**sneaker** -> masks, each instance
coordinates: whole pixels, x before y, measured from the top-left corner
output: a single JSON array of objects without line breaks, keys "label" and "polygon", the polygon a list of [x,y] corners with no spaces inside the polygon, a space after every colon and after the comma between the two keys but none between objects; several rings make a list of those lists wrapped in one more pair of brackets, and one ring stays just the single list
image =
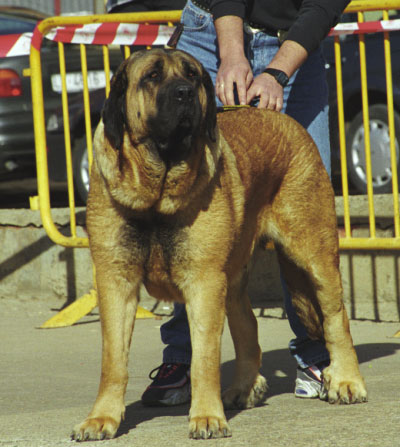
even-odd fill
[{"label": "sneaker", "polygon": [[322,371],[316,366],[312,366],[304,369],[297,367],[297,375],[295,389],[295,396],[299,398],[320,398],[321,400],[325,400],[327,395],[323,385]]},{"label": "sneaker", "polygon": [[175,364],[169,364],[163,363],[163,364],[151,371],[148,377],[153,381],[144,392],[141,399],[143,404],[147,406],[171,406],[178,405],[190,402],[191,395],[190,374],[190,365],[183,364],[179,363]]}]

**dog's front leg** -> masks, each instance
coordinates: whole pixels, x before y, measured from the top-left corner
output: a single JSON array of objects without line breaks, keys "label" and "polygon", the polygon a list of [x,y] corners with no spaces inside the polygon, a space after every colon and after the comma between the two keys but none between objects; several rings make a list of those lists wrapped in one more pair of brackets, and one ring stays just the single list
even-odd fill
[{"label": "dog's front leg", "polygon": [[86,419],[74,428],[72,438],[79,441],[90,440],[108,439],[114,437],[124,415],[125,409],[124,399],[128,378],[127,364],[131,338],[137,307],[137,298],[138,284],[133,285],[128,281],[109,270],[106,274],[102,274],[98,269],[97,274],[97,282],[102,333],[102,366],[101,377],[98,394],[92,410]]},{"label": "dog's front leg", "polygon": [[192,399],[189,420],[189,437],[196,439],[216,438],[230,436],[231,432],[227,423],[224,412],[221,397],[220,372],[221,340],[225,316],[226,282],[225,275],[212,273],[203,276],[204,281],[197,281],[188,293],[188,299],[186,304],[192,343],[191,379],[192,385]]}]

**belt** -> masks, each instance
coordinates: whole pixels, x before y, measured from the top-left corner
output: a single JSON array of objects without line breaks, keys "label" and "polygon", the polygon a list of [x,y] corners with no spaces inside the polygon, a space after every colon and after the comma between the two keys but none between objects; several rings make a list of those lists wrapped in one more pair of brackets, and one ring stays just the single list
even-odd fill
[{"label": "belt", "polygon": [[252,22],[244,22],[244,30],[249,34],[256,34],[260,32],[275,37],[277,37],[280,44],[284,43],[283,42],[286,38],[288,31],[280,29],[278,30],[274,30],[264,27],[263,27]]},{"label": "belt", "polygon": [[195,0],[191,0],[193,4],[197,6],[207,12],[211,13],[211,2],[209,2],[206,0],[199,0],[201,1]]},{"label": "belt", "polygon": [[[255,34],[259,32],[263,32],[264,33],[278,38],[281,45],[285,39],[287,34],[287,30],[275,30],[253,22],[245,21],[244,26],[245,31],[251,34]],[[206,12],[211,13],[211,2],[206,0],[190,0],[193,4]]]}]

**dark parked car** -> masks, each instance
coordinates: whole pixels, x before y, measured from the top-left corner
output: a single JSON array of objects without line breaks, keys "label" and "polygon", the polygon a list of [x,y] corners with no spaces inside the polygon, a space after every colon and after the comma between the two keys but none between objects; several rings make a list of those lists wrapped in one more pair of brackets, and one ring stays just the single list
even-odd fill
[{"label": "dark parked car", "polygon": [[[68,103],[70,128],[71,130],[71,143],[73,159],[73,166],[74,184],[80,198],[85,203],[87,198],[89,186],[89,168],[84,109],[83,106],[82,94],[73,98]],[[58,107],[49,117],[47,121],[47,136],[48,158],[50,178],[55,181],[62,181],[66,179],[66,166],[64,152],[64,126],[63,121],[62,108]],[[93,133],[101,117],[101,112],[105,99],[105,90],[102,88],[90,92],[90,114]]]},{"label": "dark parked car", "polygon": [[[386,86],[383,37],[382,33],[366,35],[367,67],[372,162],[373,168],[373,185],[375,193],[386,193],[392,190],[392,176],[390,162],[389,137],[386,98]],[[358,35],[341,36],[344,105],[345,113],[347,144],[347,163],[352,192],[363,195],[366,191],[366,174],[364,148],[364,130],[362,114],[359,51],[359,40]],[[71,134],[75,153],[74,170],[77,187],[82,200],[86,200],[89,183],[84,117],[81,99],[77,98],[70,105]],[[333,175],[337,177],[340,173],[340,158],[337,123],[337,105],[336,78],[333,45],[333,38],[329,37],[325,40],[323,47],[326,63],[327,77],[330,90],[330,116]],[[400,31],[391,32],[391,41],[395,118],[397,154],[399,152],[400,130]],[[59,141],[63,128],[61,110],[52,115],[49,137],[53,143],[49,145],[51,154],[52,148],[60,147]],[[91,112],[93,131],[100,118],[101,110],[104,99],[104,89],[91,93]],[[353,14],[343,15],[344,21],[357,22],[357,17]],[[54,149],[54,159],[59,160],[57,153]],[[60,176],[65,167],[61,167]]]},{"label": "dark parked car", "polygon": [[[24,70],[30,67],[29,54],[23,54],[14,56],[0,57],[0,175],[3,180],[12,178],[32,175],[35,171],[35,155],[30,78],[24,75]],[[61,81],[59,73],[58,44],[44,38],[42,48],[42,65],[45,112],[46,117],[50,116],[61,105]],[[0,48],[3,48],[23,33],[31,33],[39,20],[45,19],[46,15],[25,8],[9,7],[0,7]],[[67,44],[65,50],[69,99],[74,100],[77,96],[81,97],[82,83],[79,45],[73,45]],[[103,57],[102,48],[95,46],[88,48],[87,55],[89,74],[89,87],[93,89],[104,85]],[[122,59],[120,50],[110,51],[111,68],[116,68]]]},{"label": "dark parked car", "polygon": [[[31,98],[30,93],[30,78],[23,75],[23,70],[29,67],[29,55],[0,57],[0,173],[2,179],[20,172],[34,167],[34,151]],[[9,37],[17,38],[19,34],[32,32],[38,21],[43,19],[47,16],[26,9],[2,7],[0,11],[0,48],[9,48]]]},{"label": "dark parked car", "polygon": [[[387,193],[392,191],[392,174],[390,156],[386,82],[383,33],[365,34],[370,131],[373,188],[375,193]],[[362,109],[359,44],[359,35],[344,35],[340,37],[341,46],[344,107],[346,128],[347,168],[350,182],[356,193],[364,194],[367,188],[364,140],[364,127],[362,113]],[[324,43],[324,53],[326,61],[327,75],[330,91],[330,117],[333,171],[338,173],[340,168],[339,164],[340,160],[337,124],[337,97],[335,68],[333,44],[333,38],[327,38]],[[396,138],[397,166],[399,166],[400,118],[400,31],[394,31],[390,33],[393,86],[394,115]],[[357,16],[353,14],[345,14],[342,19],[349,22],[357,22]],[[400,15],[398,11],[391,14],[391,19],[399,19]]]}]

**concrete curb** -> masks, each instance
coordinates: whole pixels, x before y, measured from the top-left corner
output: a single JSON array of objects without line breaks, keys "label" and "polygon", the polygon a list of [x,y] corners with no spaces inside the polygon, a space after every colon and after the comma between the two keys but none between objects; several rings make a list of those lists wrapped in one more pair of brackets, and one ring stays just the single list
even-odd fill
[{"label": "concrete curb", "polygon": [[[92,286],[92,270],[89,249],[71,249],[55,245],[47,236],[42,226],[39,212],[25,209],[2,209],[0,213],[0,243],[2,248],[0,256],[0,298],[13,298],[19,300],[46,300],[56,298],[60,300],[60,305],[67,304],[88,292]],[[376,321],[400,321],[400,280],[399,251],[347,251],[341,253],[341,267],[346,305],[351,319],[366,319]],[[269,315],[280,318],[284,316],[279,271],[274,252],[258,250],[254,269],[251,276],[249,291],[254,306],[260,315]],[[393,232],[393,204],[391,195],[375,196],[375,213],[379,235],[391,236]],[[366,196],[351,196],[350,205],[354,235],[368,235],[368,204]],[[142,306],[161,314],[170,314],[172,305],[159,303],[142,291]],[[69,210],[64,208],[52,209],[52,215],[55,222],[61,229],[66,229],[69,222]],[[84,233],[85,208],[78,208],[77,213],[77,223],[79,232]],[[343,219],[343,199],[338,197],[336,203],[339,226]]]}]

